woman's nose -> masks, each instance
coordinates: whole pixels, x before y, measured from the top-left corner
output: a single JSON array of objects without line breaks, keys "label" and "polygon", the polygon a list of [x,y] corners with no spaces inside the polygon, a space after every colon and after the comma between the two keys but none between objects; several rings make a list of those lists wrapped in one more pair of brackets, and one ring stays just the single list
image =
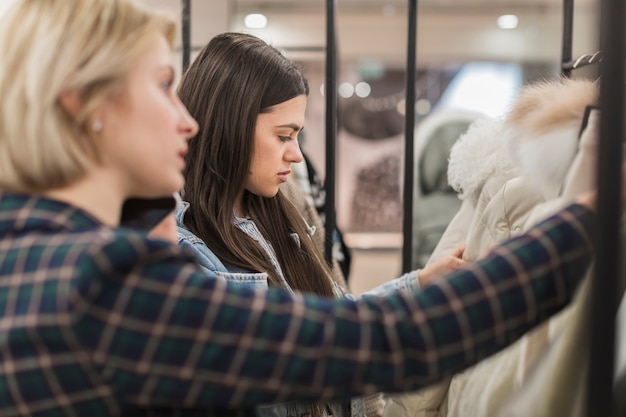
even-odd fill
[{"label": "woman's nose", "polygon": [[184,104],[179,100],[179,106],[181,114],[180,127],[181,130],[184,134],[186,139],[190,139],[196,135],[199,129],[199,126],[197,122],[191,115],[188,111]]},{"label": "woman's nose", "polygon": [[296,141],[292,141],[293,144],[288,151],[287,155],[286,155],[288,160],[293,163],[298,163],[303,161],[303,155],[300,149],[299,143]]}]

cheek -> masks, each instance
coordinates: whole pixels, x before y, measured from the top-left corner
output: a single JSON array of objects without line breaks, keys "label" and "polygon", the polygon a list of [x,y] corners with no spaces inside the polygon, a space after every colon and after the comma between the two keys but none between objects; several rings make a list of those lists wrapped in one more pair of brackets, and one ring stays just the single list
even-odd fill
[{"label": "cheek", "polygon": [[249,171],[249,175],[251,180],[257,180],[263,177],[263,174],[266,169],[266,161],[262,158],[254,158],[251,163]]},{"label": "cheek", "polygon": [[250,167],[250,171],[258,173],[259,169],[262,169],[262,167],[268,165],[268,164],[272,157],[271,147],[267,144],[267,139],[263,138],[259,138],[258,135],[255,139],[254,148],[252,159]]}]

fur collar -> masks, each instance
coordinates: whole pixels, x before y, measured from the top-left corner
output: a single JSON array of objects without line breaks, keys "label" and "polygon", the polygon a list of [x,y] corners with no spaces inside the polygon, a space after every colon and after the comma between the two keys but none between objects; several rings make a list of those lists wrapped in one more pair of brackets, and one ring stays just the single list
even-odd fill
[{"label": "fur collar", "polygon": [[506,118],[504,125],[504,137],[510,156],[526,177],[539,188],[544,198],[549,199],[557,197],[578,148],[578,141],[586,107],[598,104],[598,87],[596,83],[586,80],[561,79],[556,82],[541,82],[524,88]]},{"label": "fur collar", "polygon": [[468,199],[475,204],[486,181],[491,178],[498,176],[512,178],[519,175],[519,170],[514,164],[507,152],[502,139],[503,122],[499,119],[484,119],[478,120],[471,124],[466,133],[462,135],[451,149],[448,170],[448,181],[450,185],[459,195],[460,199]]},{"label": "fur collar", "polygon": [[508,114],[503,119],[481,120],[473,123],[465,134],[460,137],[451,150],[448,177],[449,184],[458,192],[461,199],[469,198],[475,203],[486,181],[494,177],[506,180],[522,174],[536,185],[546,200],[557,196],[577,151],[579,134],[586,106],[598,104],[598,83],[587,80],[560,79],[552,82],[544,81],[529,85],[523,88]]}]

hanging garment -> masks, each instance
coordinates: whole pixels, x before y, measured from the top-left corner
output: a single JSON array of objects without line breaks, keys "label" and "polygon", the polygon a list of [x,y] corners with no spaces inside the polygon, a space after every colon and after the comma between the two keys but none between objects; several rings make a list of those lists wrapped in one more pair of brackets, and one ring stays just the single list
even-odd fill
[{"label": "hanging garment", "polygon": [[[579,417],[587,417],[587,387],[591,342],[591,330],[592,305],[589,276],[579,289],[571,305],[550,320],[552,334],[549,342],[519,388],[509,393],[507,397],[500,402],[500,407],[493,415],[500,417],[525,417],[529,416],[546,417],[558,416]],[[605,389],[613,389],[614,407],[613,417],[626,415],[626,398],[623,393],[626,388],[626,298],[624,292],[625,282],[623,275],[617,298],[621,300],[616,322],[616,354],[614,386]],[[620,225],[622,242],[626,241],[626,222],[623,218]],[[626,263],[626,247],[622,247],[621,266],[623,271]]]},{"label": "hanging garment", "polygon": [[[475,260],[496,243],[526,230],[530,225],[573,199],[575,194],[565,194],[564,190],[580,192],[587,183],[576,185],[566,183],[589,174],[588,166],[576,162],[581,159],[592,160],[577,153],[581,126],[585,118],[587,106],[597,104],[597,86],[591,81],[564,80],[553,83],[542,83],[528,87],[522,91],[511,112],[501,124],[493,122],[489,125],[473,126],[452,150],[448,175],[450,182],[464,200],[465,215],[454,219],[430,260],[437,259],[439,247],[467,244],[464,257],[469,260]],[[443,383],[422,391],[417,395],[408,395],[394,398],[385,411],[387,416],[409,416],[486,417],[499,415],[499,410],[508,397],[522,386],[530,369],[537,363],[555,335],[550,326],[550,322],[529,333],[508,349],[453,377],[449,385]],[[585,143],[596,141],[595,126],[587,125]],[[574,173],[570,168],[575,166],[587,172]],[[466,231],[463,241],[451,241],[463,235],[462,231]],[[544,156],[549,151],[549,160]]]},{"label": "hanging garment", "polygon": [[[478,202],[482,191],[488,183],[492,184],[489,188],[497,188],[509,180],[519,175],[519,170],[513,163],[502,140],[502,119],[478,119],[471,124],[466,132],[455,143],[451,150],[448,168],[448,183],[456,191],[461,203],[460,209],[450,222],[430,257],[427,264],[449,253],[455,248],[465,243],[472,220],[476,216]],[[400,416],[423,417],[445,416],[447,412],[448,389],[451,379],[448,379],[418,392],[389,396],[385,410],[385,416],[390,417]],[[474,161],[482,161],[479,165]]]},{"label": "hanging garment", "polygon": [[[530,86],[522,93],[504,123],[504,140],[513,161],[520,169],[521,175],[506,182],[494,196],[485,196],[485,209],[473,219],[468,235],[466,256],[470,259],[483,253],[502,238],[521,233],[538,221],[575,199],[580,192],[591,190],[594,181],[580,181],[584,178],[593,179],[596,158],[595,147],[598,136],[599,115],[595,113],[589,124],[587,106],[597,104],[597,85],[589,80],[552,83],[543,83]],[[568,345],[568,339],[580,335],[560,331],[566,323],[576,322],[584,310],[587,294],[582,294],[561,314],[530,332],[507,350],[482,362],[452,380],[448,396],[448,417],[475,417],[501,416],[500,408],[525,384],[530,371],[537,367],[554,345]],[[566,355],[561,355],[564,364],[571,365]],[[553,405],[560,401],[553,396]],[[554,373],[561,369],[555,365]],[[586,127],[581,136],[582,125]],[[489,230],[491,235],[486,235],[485,230]],[[558,95],[560,101],[553,98]]]},{"label": "hanging garment", "polygon": [[519,176],[521,171],[513,162],[507,151],[503,138],[503,122],[500,118],[491,120],[480,120],[473,123],[468,130],[455,144],[451,151],[448,169],[448,181],[450,185],[457,193],[462,202],[461,207],[446,229],[430,257],[428,263],[432,262],[451,252],[453,248],[466,243],[469,230],[473,220],[482,210],[481,205],[484,205],[485,198],[481,199],[481,195],[493,194],[508,181]]},{"label": "hanging garment", "polygon": [[455,191],[449,184],[447,179],[448,163],[451,149],[457,141],[467,130],[474,121],[485,118],[481,113],[467,111],[443,109],[430,114],[419,123],[415,133],[415,162],[418,166],[414,173],[415,195],[413,210],[413,232],[412,269],[423,268],[428,260],[446,228],[459,209],[462,202],[457,196]]}]

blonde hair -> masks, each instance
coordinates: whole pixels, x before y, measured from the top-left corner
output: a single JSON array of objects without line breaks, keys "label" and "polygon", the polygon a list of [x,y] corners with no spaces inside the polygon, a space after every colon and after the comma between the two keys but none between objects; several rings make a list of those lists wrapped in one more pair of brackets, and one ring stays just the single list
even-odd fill
[{"label": "blonde hair", "polygon": [[[146,10],[128,0],[20,0],[0,17],[0,138],[0,191],[40,191],[66,186],[79,179],[85,174],[88,166],[100,160],[92,125],[93,112],[105,98],[120,90],[133,63],[148,50],[160,34],[173,46],[176,37],[177,23],[172,17]],[[71,114],[61,105],[60,98],[63,92],[77,92],[81,103],[79,114]]]}]

